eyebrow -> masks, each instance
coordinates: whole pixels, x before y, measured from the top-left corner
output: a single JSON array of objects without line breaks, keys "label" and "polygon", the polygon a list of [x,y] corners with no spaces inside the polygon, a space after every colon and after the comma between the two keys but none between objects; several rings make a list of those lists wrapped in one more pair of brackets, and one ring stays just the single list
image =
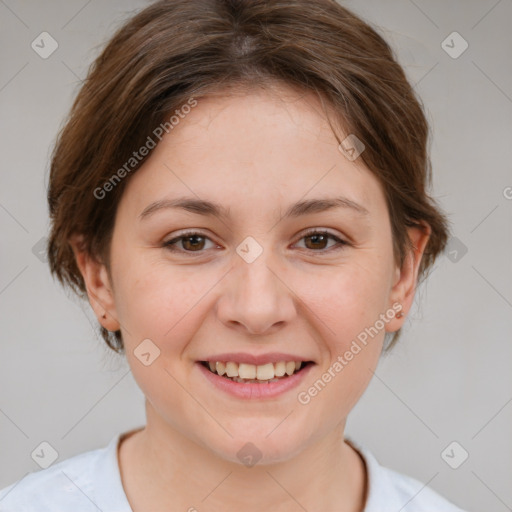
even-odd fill
[{"label": "eyebrow", "polygon": [[[188,197],[183,197],[174,199],[164,199],[153,202],[144,209],[139,216],[140,221],[146,219],[155,213],[165,209],[182,209],[189,212],[205,216],[212,216],[221,219],[226,219],[230,217],[229,209],[220,204],[214,202]],[[290,206],[281,219],[294,218],[304,215],[322,212],[338,208],[344,208],[349,209],[363,216],[369,215],[369,211],[361,205],[345,197],[338,197],[334,198],[323,198],[300,201]]]}]

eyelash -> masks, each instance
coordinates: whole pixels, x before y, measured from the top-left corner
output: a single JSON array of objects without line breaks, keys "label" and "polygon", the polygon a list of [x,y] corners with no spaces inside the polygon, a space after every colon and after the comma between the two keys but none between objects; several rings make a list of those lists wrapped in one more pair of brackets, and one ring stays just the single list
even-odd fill
[{"label": "eyelash", "polygon": [[[346,246],[352,245],[351,244],[328,231],[316,229],[308,229],[301,237],[298,241],[313,235],[322,235],[327,236],[337,242],[337,246],[333,246],[327,249],[317,250],[310,249],[308,250],[317,253],[326,253],[343,249]],[[188,251],[181,249],[176,249],[174,246],[181,240],[195,236],[199,236],[211,241],[209,237],[200,232],[194,231],[185,231],[181,235],[163,243],[163,247],[172,252],[178,253],[179,252],[192,255],[196,253],[200,254],[206,251],[205,250],[197,251]]]}]

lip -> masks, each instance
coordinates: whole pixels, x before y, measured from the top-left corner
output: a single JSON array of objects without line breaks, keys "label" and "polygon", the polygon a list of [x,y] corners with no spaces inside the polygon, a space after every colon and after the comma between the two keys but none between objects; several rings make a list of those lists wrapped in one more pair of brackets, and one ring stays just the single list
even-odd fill
[{"label": "lip", "polygon": [[282,361],[287,362],[295,361],[304,362],[314,361],[311,359],[307,359],[303,357],[287,353],[280,353],[275,352],[271,353],[257,355],[253,355],[246,353],[226,353],[214,355],[202,359],[203,361],[220,362],[232,362],[248,364],[261,365],[269,363],[277,363]]},{"label": "lip", "polygon": [[299,386],[299,385],[309,373],[315,364],[309,364],[296,373],[276,382],[262,383],[239,383],[218,375],[211,371],[198,361],[195,364],[208,381],[218,389],[233,397],[252,400],[267,399],[277,397]]}]

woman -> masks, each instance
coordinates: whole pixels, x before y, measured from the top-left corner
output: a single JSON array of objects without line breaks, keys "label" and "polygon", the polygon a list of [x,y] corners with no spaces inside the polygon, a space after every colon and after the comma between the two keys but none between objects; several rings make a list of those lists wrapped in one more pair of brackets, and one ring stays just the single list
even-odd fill
[{"label": "woman", "polygon": [[428,126],[420,104],[386,42],[366,23],[331,0],[258,1],[174,0],[154,3],[129,20],[115,35],[93,65],[53,152],[48,196],[52,225],[47,254],[53,274],[91,302],[107,346],[126,356],[135,379],[146,397],[146,426],[115,436],[106,448],[81,454],[18,481],[0,493],[1,510],[153,511],[186,510],[290,510],[363,512],[461,510],[418,481],[382,467],[368,450],[343,436],[347,417],[367,387],[380,356],[396,342],[418,285],[445,246],[448,234],[447,221],[428,194],[430,163],[426,149]]}]

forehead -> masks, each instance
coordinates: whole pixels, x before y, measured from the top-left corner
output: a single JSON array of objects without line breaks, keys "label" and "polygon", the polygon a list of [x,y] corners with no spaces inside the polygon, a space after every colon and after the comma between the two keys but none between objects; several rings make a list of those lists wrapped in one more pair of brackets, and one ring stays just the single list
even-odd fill
[{"label": "forehead", "polygon": [[364,165],[361,158],[351,161],[339,150],[336,138],[315,95],[284,87],[280,89],[227,92],[197,99],[197,105],[182,115],[169,133],[164,135],[142,167],[131,177],[121,202],[128,202],[140,214],[151,201],[190,196],[222,204],[231,210],[250,205],[262,213],[266,206],[295,202],[313,197],[343,197],[364,206],[369,210],[385,207],[382,187],[376,177]]}]

